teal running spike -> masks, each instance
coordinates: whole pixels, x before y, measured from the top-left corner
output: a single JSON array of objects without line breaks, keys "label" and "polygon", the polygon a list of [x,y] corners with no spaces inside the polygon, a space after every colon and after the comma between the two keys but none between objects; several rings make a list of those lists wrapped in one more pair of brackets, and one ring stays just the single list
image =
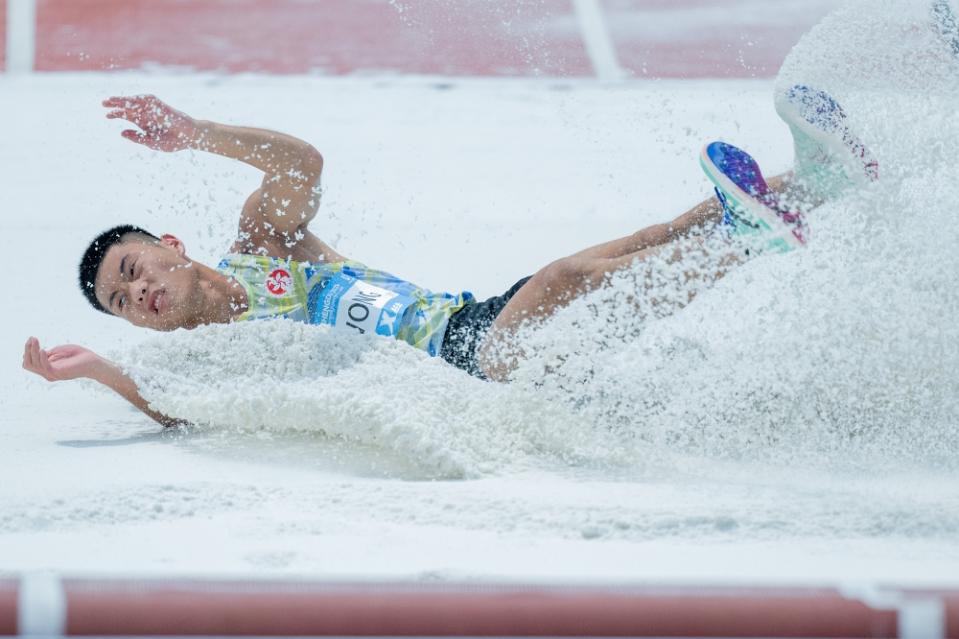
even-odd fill
[{"label": "teal running spike", "polygon": [[823,200],[834,198],[852,186],[878,180],[878,163],[865,146],[849,127],[846,114],[838,102],[825,92],[802,85],[795,85],[787,91],[776,96],[775,104],[777,112],[790,128],[794,140],[795,160],[795,182],[810,193],[814,199]]},{"label": "teal running spike", "polygon": [[948,0],[934,0],[931,4],[931,12],[932,24],[942,39],[956,57],[959,58],[959,6],[956,6]]},{"label": "teal running spike", "polygon": [[724,209],[723,224],[733,236],[755,236],[759,248],[766,251],[787,252],[806,244],[806,229],[801,213],[789,210],[780,205],[777,197],[769,188],[755,160],[747,152],[722,142],[713,142],[704,148],[701,155],[701,165],[708,178],[715,184],[717,196]]}]

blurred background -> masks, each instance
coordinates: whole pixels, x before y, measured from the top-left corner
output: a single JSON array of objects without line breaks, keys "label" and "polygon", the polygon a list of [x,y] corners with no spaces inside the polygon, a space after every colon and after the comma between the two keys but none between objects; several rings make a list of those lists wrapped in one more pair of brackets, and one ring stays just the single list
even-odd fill
[{"label": "blurred background", "polygon": [[708,78],[773,76],[791,46],[840,0],[522,0],[516,3],[475,0],[0,0],[0,64],[13,71],[103,71],[160,67],[236,73],[417,74],[460,76],[566,76]]}]

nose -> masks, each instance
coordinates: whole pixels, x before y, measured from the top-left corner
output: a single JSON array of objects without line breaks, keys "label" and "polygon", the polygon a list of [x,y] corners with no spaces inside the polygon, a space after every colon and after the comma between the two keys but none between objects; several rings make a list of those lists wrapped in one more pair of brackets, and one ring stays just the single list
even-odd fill
[{"label": "nose", "polygon": [[128,294],[131,300],[136,300],[136,304],[138,308],[145,308],[147,301],[148,293],[148,289],[145,278],[140,279],[129,283]]}]

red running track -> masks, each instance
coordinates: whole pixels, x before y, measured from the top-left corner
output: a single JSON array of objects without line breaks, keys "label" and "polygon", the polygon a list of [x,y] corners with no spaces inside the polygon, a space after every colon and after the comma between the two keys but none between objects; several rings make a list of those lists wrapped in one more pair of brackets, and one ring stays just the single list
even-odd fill
[{"label": "red running track", "polygon": [[6,69],[6,34],[7,28],[6,24],[7,4],[7,0],[0,0],[0,69]]},{"label": "red running track", "polygon": [[[52,576],[36,575],[20,581],[0,581],[0,634],[35,633],[78,635],[224,635],[411,636],[700,637],[959,637],[959,592],[882,591],[880,603],[871,604],[827,588],[708,588],[490,585],[486,584],[331,584],[304,582],[229,582],[166,580],[59,580]],[[18,626],[18,613],[25,626]]]},{"label": "red running track", "polygon": [[[571,0],[36,0],[36,69],[43,71],[98,71],[159,65],[209,71],[342,74],[372,72],[483,76],[588,76],[593,73]],[[599,0],[620,65],[636,77],[766,77],[774,75],[790,47],[839,0]]]}]

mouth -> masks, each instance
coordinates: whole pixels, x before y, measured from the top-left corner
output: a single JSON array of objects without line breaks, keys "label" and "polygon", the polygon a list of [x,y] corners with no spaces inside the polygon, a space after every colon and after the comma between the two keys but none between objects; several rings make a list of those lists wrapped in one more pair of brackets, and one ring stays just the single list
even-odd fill
[{"label": "mouth", "polygon": [[157,289],[152,293],[148,299],[148,307],[150,311],[158,315],[159,315],[163,303],[164,293],[164,289]]}]

